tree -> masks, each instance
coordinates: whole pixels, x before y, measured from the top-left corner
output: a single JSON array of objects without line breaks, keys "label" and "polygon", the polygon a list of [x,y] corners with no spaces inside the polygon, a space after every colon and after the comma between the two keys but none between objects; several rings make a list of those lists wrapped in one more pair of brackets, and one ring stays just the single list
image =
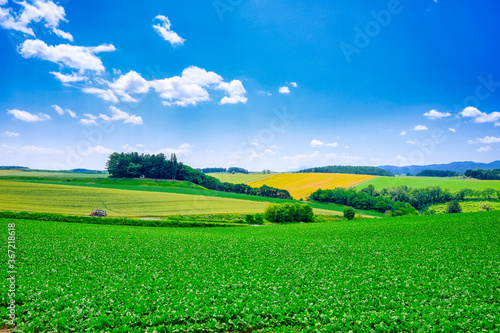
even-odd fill
[{"label": "tree", "polygon": [[349,219],[347,220],[352,220],[355,216],[355,210],[351,207],[346,207],[343,212],[345,218]]},{"label": "tree", "polygon": [[453,200],[449,202],[448,201],[447,208],[447,212],[448,214],[457,213],[461,213],[462,211],[461,207],[458,201],[457,200]]},{"label": "tree", "polygon": [[493,211],[494,210],[489,204],[482,202],[484,203],[481,203],[478,209],[479,212],[489,211]]}]

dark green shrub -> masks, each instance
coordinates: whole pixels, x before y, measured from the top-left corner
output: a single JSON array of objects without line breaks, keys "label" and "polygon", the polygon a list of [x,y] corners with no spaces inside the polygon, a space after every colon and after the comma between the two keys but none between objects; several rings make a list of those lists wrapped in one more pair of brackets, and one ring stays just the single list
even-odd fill
[{"label": "dark green shrub", "polygon": [[253,224],[255,223],[255,219],[253,214],[247,214],[245,220],[247,224]]},{"label": "dark green shrub", "polygon": [[263,225],[264,223],[264,218],[263,214],[255,214],[254,219],[254,223],[258,225]]},{"label": "dark green shrub", "polygon": [[351,207],[346,207],[343,212],[345,218],[349,219],[347,220],[352,220],[355,216],[355,210]]},{"label": "dark green shrub", "polygon": [[447,212],[448,214],[457,213],[461,213],[462,211],[461,207],[458,201],[456,200],[451,200],[447,205]]}]

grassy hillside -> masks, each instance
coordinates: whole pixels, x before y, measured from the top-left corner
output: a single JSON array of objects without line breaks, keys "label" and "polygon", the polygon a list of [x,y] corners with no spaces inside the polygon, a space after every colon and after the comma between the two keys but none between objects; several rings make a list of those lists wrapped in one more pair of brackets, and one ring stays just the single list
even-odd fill
[{"label": "grassy hillside", "polygon": [[417,188],[432,186],[439,186],[444,189],[448,189],[453,192],[464,188],[468,188],[476,190],[483,190],[487,188],[492,188],[500,191],[500,181],[472,180],[448,178],[428,177],[376,177],[355,186],[359,189],[364,188],[371,184],[374,185],[377,190],[384,188],[405,185]]},{"label": "grassy hillside", "polygon": [[46,171],[24,170],[0,170],[0,176],[8,176],[31,177],[46,177],[63,178],[68,177],[75,178],[79,177],[88,178],[107,178],[109,174],[105,173],[70,172]]},{"label": "grassy hillside", "polygon": [[[16,295],[16,312],[20,329],[27,332],[84,331],[149,332],[185,331],[202,332],[256,331],[297,332],[441,331],[445,332],[496,331],[500,329],[500,242],[500,212],[430,216],[247,228],[190,229],[107,226],[0,219],[0,227],[6,231],[8,223],[15,223],[18,237],[17,285],[23,287]],[[0,299],[3,308],[7,303],[7,293],[1,293]],[[0,232],[0,241],[6,243],[8,234]]]},{"label": "grassy hillside", "polygon": [[[46,184],[30,182],[17,182],[0,180],[0,210],[50,212],[67,214],[88,215],[94,209],[107,209],[109,216],[130,216],[143,217],[229,213],[262,213],[270,202],[286,202],[283,200],[273,199],[229,193],[195,189],[137,185],[120,185],[119,181],[115,184],[95,184],[77,183],[71,186],[67,183],[61,184]],[[333,215],[341,215],[342,207],[317,204],[312,204],[316,214]],[[128,179],[123,181],[128,183]]]},{"label": "grassy hillside", "polygon": [[266,178],[272,176],[268,174],[243,174],[237,173],[239,174],[221,173],[210,173],[206,175],[209,175],[218,179],[223,182],[226,182],[236,184],[244,184],[253,181]]},{"label": "grassy hillside", "polygon": [[288,190],[294,199],[305,199],[313,192],[320,188],[325,189],[331,189],[337,187],[348,187],[353,186],[372,178],[377,177],[366,175],[321,173],[320,173],[297,173],[293,174],[278,174],[259,180],[250,182],[247,184],[255,188],[264,185]]}]

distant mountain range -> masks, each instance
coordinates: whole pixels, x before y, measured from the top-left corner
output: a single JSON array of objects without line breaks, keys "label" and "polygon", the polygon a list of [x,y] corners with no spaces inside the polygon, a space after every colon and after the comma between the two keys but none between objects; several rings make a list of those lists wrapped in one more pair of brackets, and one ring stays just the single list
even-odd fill
[{"label": "distant mountain range", "polygon": [[418,165],[405,166],[401,167],[389,165],[379,166],[379,168],[389,171],[395,174],[407,174],[409,171],[412,175],[418,173],[424,170],[439,170],[446,171],[465,172],[466,170],[477,169],[485,169],[489,170],[496,169],[500,169],[500,160],[489,163],[478,163],[469,161],[461,162],[455,162],[447,164],[438,164],[426,165],[422,166]]}]

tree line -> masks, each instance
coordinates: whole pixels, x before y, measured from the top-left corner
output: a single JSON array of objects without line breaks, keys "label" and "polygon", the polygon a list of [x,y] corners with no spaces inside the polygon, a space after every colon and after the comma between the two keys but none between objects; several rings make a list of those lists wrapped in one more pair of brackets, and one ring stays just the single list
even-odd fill
[{"label": "tree line", "polygon": [[464,173],[463,172],[459,172],[446,170],[432,170],[426,169],[428,170],[423,170],[415,175],[415,176],[422,177],[459,177],[464,175]]},{"label": "tree line", "polygon": [[204,173],[239,173],[248,174],[249,172],[248,170],[243,168],[237,167],[232,167],[228,168],[198,168],[197,170]]},{"label": "tree line", "polygon": [[325,167],[318,167],[306,169],[297,172],[300,173],[334,173],[355,174],[372,175],[394,177],[395,175],[391,172],[377,167],[367,166],[327,166]]},{"label": "tree line", "polygon": [[337,188],[330,190],[318,190],[310,195],[310,199],[321,202],[327,202],[350,206],[358,209],[369,210],[375,210],[381,212],[385,212],[389,211],[394,216],[415,214],[417,210],[421,210],[430,205],[436,204],[447,203],[454,200],[462,200],[481,196],[489,199],[495,196],[500,196],[500,191],[493,189],[486,189],[482,191],[477,191],[470,189],[463,189],[454,193],[442,189],[438,186],[434,186],[423,188],[414,188],[404,185],[396,187],[385,188],[379,191],[375,190],[374,185],[369,185],[368,187],[358,191],[354,188]]},{"label": "tree line", "polygon": [[259,188],[253,188],[245,184],[234,184],[220,181],[216,178],[205,174],[178,161],[176,155],[172,154],[168,160],[164,154],[150,155],[134,152],[130,153],[114,153],[109,156],[106,166],[111,178],[138,178],[167,179],[183,181],[187,181],[204,187],[213,190],[273,198],[292,199],[288,191],[271,187],[264,185]]},{"label": "tree line", "polygon": [[482,180],[500,180],[500,169],[486,170],[488,169],[475,169],[473,170],[468,170],[465,172],[465,176],[468,177],[477,179]]}]

